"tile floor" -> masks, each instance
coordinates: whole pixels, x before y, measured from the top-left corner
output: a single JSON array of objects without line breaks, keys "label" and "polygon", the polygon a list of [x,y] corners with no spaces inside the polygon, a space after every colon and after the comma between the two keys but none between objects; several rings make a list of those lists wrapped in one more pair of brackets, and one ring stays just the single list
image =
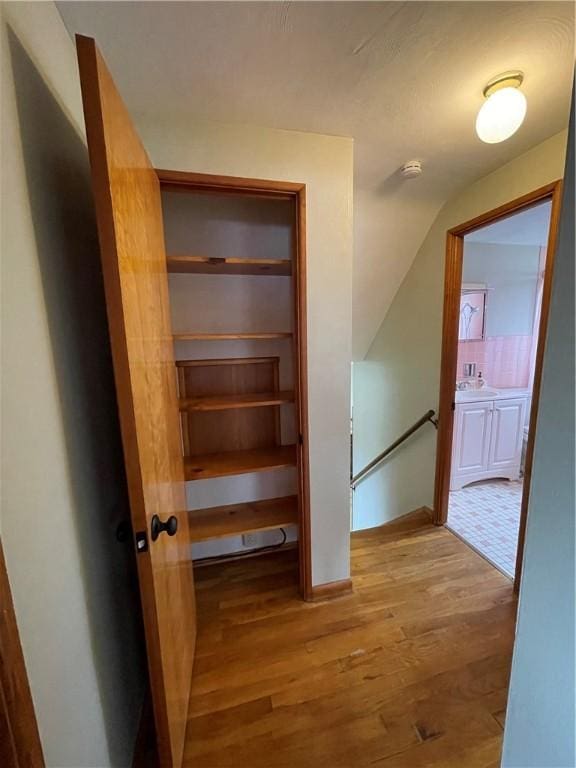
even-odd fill
[{"label": "tile floor", "polygon": [[523,481],[491,480],[470,485],[458,491],[452,491],[449,495],[448,521],[447,526],[510,577],[514,575]]}]

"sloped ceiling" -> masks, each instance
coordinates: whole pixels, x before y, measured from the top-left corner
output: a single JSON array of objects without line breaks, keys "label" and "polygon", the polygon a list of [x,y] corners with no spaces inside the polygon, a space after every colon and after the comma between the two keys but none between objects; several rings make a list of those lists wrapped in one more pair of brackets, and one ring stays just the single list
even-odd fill
[{"label": "sloped ceiling", "polygon": [[[96,36],[131,112],[163,111],[168,125],[171,113],[216,121],[260,124],[280,128],[348,136],[355,138],[355,233],[353,325],[355,360],[363,357],[440,206],[458,191],[566,126],[572,78],[574,39],[574,5],[569,2],[93,2],[59,2],[57,6],[69,31]],[[486,80],[508,69],[524,70],[528,112],[525,123],[513,139],[498,145],[481,144],[474,133],[474,122]],[[406,159],[422,159],[424,176],[405,182],[397,171]]]}]

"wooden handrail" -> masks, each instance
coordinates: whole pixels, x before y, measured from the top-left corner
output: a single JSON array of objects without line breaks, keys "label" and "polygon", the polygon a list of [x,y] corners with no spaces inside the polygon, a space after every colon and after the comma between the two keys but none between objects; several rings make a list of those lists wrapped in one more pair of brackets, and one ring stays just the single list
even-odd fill
[{"label": "wooden handrail", "polygon": [[438,429],[438,420],[434,418],[435,410],[429,410],[426,414],[421,417],[416,423],[406,431],[384,451],[380,454],[368,464],[359,472],[351,478],[351,487],[354,490],[359,481],[372,471],[372,470],[401,444],[422,426],[428,422],[432,423]]}]

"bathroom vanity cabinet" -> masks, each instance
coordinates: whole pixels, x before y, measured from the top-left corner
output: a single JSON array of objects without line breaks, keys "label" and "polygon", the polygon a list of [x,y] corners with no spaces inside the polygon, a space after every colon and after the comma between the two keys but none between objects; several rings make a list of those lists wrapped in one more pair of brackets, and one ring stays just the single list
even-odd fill
[{"label": "bathroom vanity cabinet", "polygon": [[522,397],[486,399],[479,392],[477,401],[469,397],[466,401],[455,403],[455,412],[450,490],[458,490],[472,482],[493,478],[518,479],[520,475],[523,435],[527,404],[527,396]]}]

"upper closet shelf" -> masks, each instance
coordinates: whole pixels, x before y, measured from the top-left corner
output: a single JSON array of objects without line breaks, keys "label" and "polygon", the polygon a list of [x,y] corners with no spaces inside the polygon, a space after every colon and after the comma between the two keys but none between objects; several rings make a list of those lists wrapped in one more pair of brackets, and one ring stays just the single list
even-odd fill
[{"label": "upper closet shelf", "polygon": [[191,333],[177,333],[173,335],[174,341],[215,341],[238,340],[264,340],[290,338],[292,336],[292,332],[241,332],[203,333]]},{"label": "upper closet shelf", "polygon": [[291,276],[291,259],[266,259],[216,258],[200,256],[175,255],[167,257],[168,272],[174,273],[213,274],[232,275],[262,275]]}]

